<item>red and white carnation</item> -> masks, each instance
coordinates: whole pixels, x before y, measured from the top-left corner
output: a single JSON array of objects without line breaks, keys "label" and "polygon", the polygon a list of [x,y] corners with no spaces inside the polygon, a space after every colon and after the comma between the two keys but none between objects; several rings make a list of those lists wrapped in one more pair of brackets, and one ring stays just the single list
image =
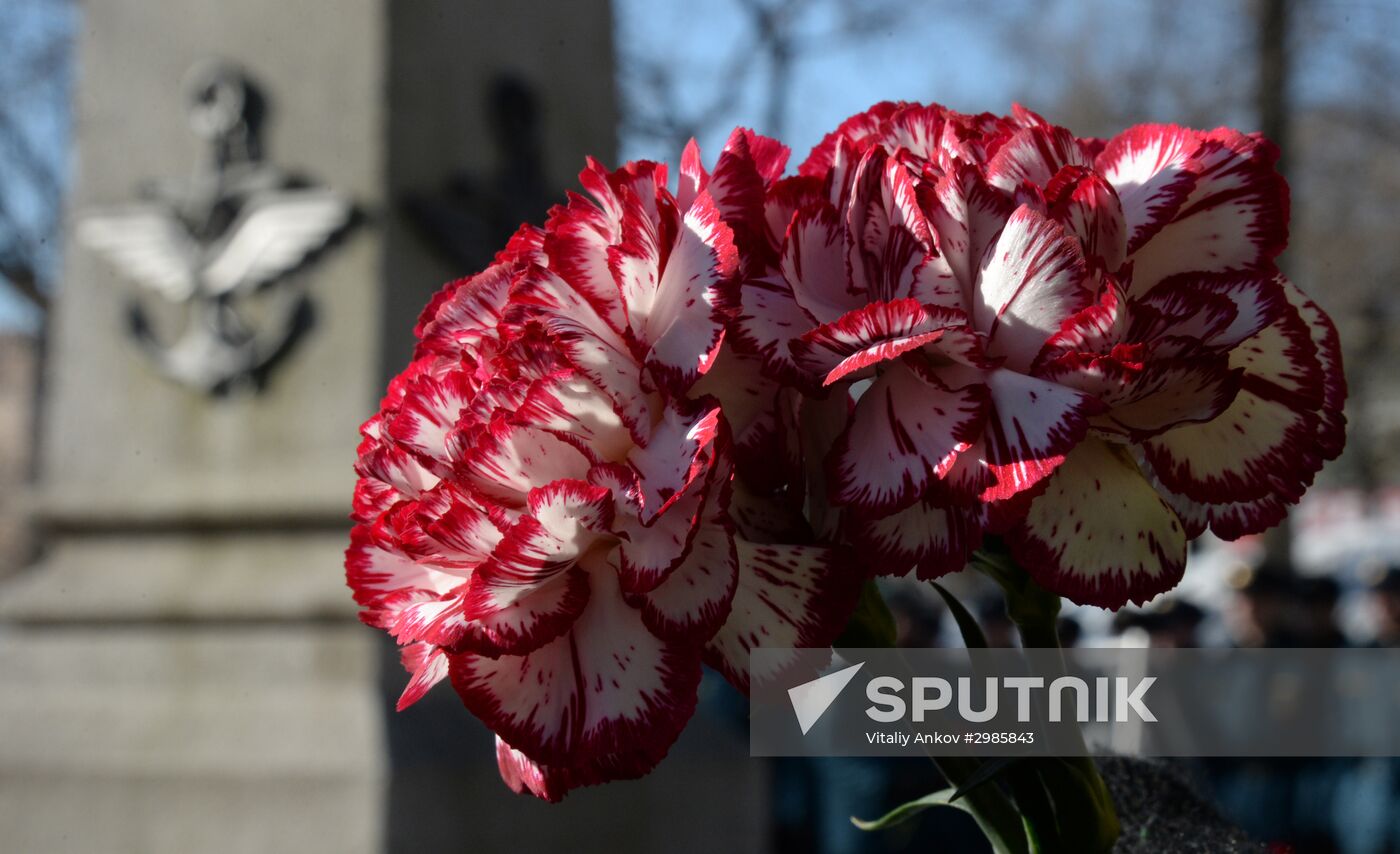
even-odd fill
[{"label": "red and white carnation", "polygon": [[[611,172],[591,160],[580,177],[586,195],[571,194],[539,228],[524,225],[485,271],[444,287],[420,317],[416,355],[362,429],[347,576],[365,620],[402,644],[407,707],[444,679],[496,734],[499,769],[510,787],[553,800],[575,787],[644,774],[662,759],[693,712],[703,662],[741,688],[779,674],[749,672],[750,649],[828,646],[843,627],[868,574],[916,572],[927,579],[960,569],[991,532],[1044,587],[1079,602],[1114,608],[1171,589],[1183,573],[1187,540],[1207,530],[1231,539],[1275,525],[1343,444],[1345,387],[1336,333],[1327,317],[1274,263],[1286,243],[1288,197],[1272,145],[1254,135],[1143,124],[1106,141],[1080,138],[1017,106],[1011,116],[965,115],[934,105],[882,103],[844,122],[787,178],[785,146],[744,130],[734,131],[710,172],[693,143],[684,152],[674,193],[663,165],[638,161]],[[841,543],[872,557],[854,568]]]},{"label": "red and white carnation", "polygon": [[816,147],[795,178],[770,188],[769,209],[778,211],[778,261],[744,280],[733,330],[736,343],[760,359],[769,377],[808,391],[840,389],[857,400],[826,461],[829,498],[842,509],[846,536],[883,554],[892,572],[916,566],[925,578],[960,569],[988,531],[1004,535],[1015,557],[1045,586],[1078,602],[1116,608],[1174,587],[1184,567],[1187,539],[1208,528],[1233,538],[1275,525],[1342,445],[1345,389],[1335,331],[1320,309],[1278,273],[1273,260],[1286,244],[1287,192],[1268,142],[1229,130],[1201,132],[1170,126],[1138,126],[1108,141],[1080,139],[1019,106],[1011,117],[967,116],[936,106],[885,103],[849,120]]},{"label": "red and white carnation", "polygon": [[[860,582],[833,547],[814,545],[809,530],[777,531],[756,511],[737,521],[735,449],[778,440],[737,397],[732,415],[696,384],[709,372],[732,361],[723,345],[726,304],[755,228],[760,230],[766,186],[782,170],[787,151],[772,141],[739,130],[710,174],[688,149],[678,195],[667,190],[665,166],[642,162],[611,172],[591,161],[580,177],[587,192],[552,210],[544,228],[523,227],[486,271],[447,286],[423,312],[415,360],[392,384],[378,414],[364,425],[347,577],[367,622],[394,635],[411,676],[398,705],[402,709],[448,678],[468,708],[496,732],[502,777],[514,788],[553,800],[574,787],[644,774],[660,761],[694,711],[702,661],[709,661],[742,689],[748,685],[748,650],[758,642],[791,647],[828,645],[849,616]],[[720,396],[734,397],[763,377],[746,370]]]}]

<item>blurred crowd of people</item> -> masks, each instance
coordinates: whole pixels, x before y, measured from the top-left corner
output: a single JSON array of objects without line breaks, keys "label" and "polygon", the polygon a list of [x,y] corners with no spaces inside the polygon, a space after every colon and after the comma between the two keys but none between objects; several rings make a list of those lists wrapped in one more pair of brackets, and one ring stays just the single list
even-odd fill
[{"label": "blurred crowd of people", "polygon": [[[1103,611],[1075,610],[1060,618],[1061,646],[1105,646],[1287,648],[1400,647],[1400,567],[1380,567],[1346,577],[1362,581],[1344,585],[1331,576],[1300,575],[1285,565],[1267,563],[1230,572],[1226,588],[1209,602],[1166,595],[1143,609],[1124,609],[1105,621]],[[1296,854],[1400,854],[1400,759],[1173,759],[1229,820],[1274,851]],[[862,833],[848,822],[851,815],[868,818],[941,787],[936,772],[926,760],[838,757],[822,759],[782,759],[774,763],[775,851],[852,854],[917,850],[988,851],[971,819],[955,810],[931,810],[915,821],[882,833]],[[959,646],[957,629],[928,585],[896,582],[885,588],[885,598],[895,619],[900,647]],[[998,590],[973,585],[962,592],[991,646],[1016,647],[1016,631]]]},{"label": "blurred crowd of people", "polygon": [[[1167,596],[1147,609],[1119,612],[1113,622],[1114,635],[1137,634],[1145,646],[1175,648],[1219,645],[1242,648],[1293,648],[1400,647],[1400,567],[1377,566],[1361,574],[1362,584],[1345,586],[1329,575],[1300,576],[1287,565],[1267,563],[1255,568],[1241,568],[1230,577],[1229,590],[1218,603],[1195,603]],[[1308,759],[1216,759],[1199,762],[1198,772],[1219,808],[1255,838],[1296,854],[1387,854],[1400,851],[1400,759]],[[1343,602],[1351,619],[1343,621]]]}]

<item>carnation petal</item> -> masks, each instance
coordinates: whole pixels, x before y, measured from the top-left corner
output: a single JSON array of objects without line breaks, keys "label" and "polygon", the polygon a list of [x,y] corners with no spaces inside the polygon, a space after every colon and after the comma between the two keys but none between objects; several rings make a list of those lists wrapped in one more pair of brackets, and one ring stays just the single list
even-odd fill
[{"label": "carnation petal", "polygon": [[903,361],[889,365],[857,403],[853,420],[831,450],[833,500],[869,511],[891,511],[908,505],[924,492],[933,478],[941,477],[973,439],[987,412],[986,390],[976,383],[953,389],[931,376],[924,376]]},{"label": "carnation petal", "polygon": [[1003,369],[989,372],[985,377],[990,399],[990,410],[985,429],[985,465],[990,476],[982,500],[1005,500],[1032,487],[1051,474],[1087,432],[1087,418],[1101,410],[1102,406],[1096,399],[1068,387]]},{"label": "carnation petal", "polygon": [[939,339],[946,327],[960,318],[947,311],[930,311],[911,297],[887,302],[873,302],[834,321],[806,332],[791,345],[795,361],[806,371],[822,378],[822,385],[830,385],[862,370],[892,359]]},{"label": "carnation petal", "polygon": [[1277,478],[1296,487],[1310,481],[1322,463],[1317,447],[1318,413],[1323,395],[1321,374],[1308,328],[1291,307],[1273,323],[1231,352],[1230,365],[1243,371],[1240,390],[1229,408],[1210,422],[1182,425],[1143,442],[1145,454],[1164,486],[1193,500],[1205,502],[1235,502],[1259,499],[1277,488]]},{"label": "carnation petal", "polygon": [[975,509],[960,505],[940,506],[925,498],[904,509],[868,520],[858,519],[852,523],[852,537],[859,548],[878,556],[879,564],[872,570],[883,575],[901,575],[916,567],[920,579],[932,579],[964,569],[972,552],[981,542],[981,514]]},{"label": "carnation petal", "polygon": [[715,506],[706,513],[683,558],[655,589],[640,595],[642,613],[648,627],[658,636],[669,640],[697,642],[707,640],[717,631],[727,616],[736,590],[738,573],[737,556],[732,528],[724,518],[723,502],[716,496],[709,500]]},{"label": "carnation petal", "polygon": [[491,658],[470,651],[450,655],[450,678],[468,708],[498,734],[536,762],[567,767],[585,766],[613,754],[636,750],[666,750],[694,711],[701,667],[695,648],[661,640],[648,630],[639,611],[627,604],[616,584],[614,570],[599,566],[591,572],[593,591],[588,604],[569,632],[526,655]]},{"label": "carnation petal", "polygon": [[850,555],[835,549],[816,546],[755,544],[741,538],[736,540],[739,568],[738,587],[727,621],[705,648],[706,662],[721,672],[735,687],[747,693],[753,680],[764,682],[776,679],[796,662],[778,663],[775,669],[750,671],[750,651],[756,647],[795,649],[828,646],[836,639],[854,609],[865,575],[850,564]]},{"label": "carnation petal", "polygon": [[1112,138],[1095,160],[1095,167],[1115,189],[1120,200],[1128,232],[1127,253],[1135,252],[1175,216],[1196,184],[1196,175],[1190,167],[1190,159],[1199,146],[1200,135],[1195,131],[1169,124],[1145,124],[1132,127]]},{"label": "carnation petal", "polygon": [[1013,555],[1042,586],[1077,603],[1116,609],[1131,601],[1141,603],[1174,586],[1181,579],[1186,557],[1186,534],[1176,514],[1149,483],[1124,447],[1091,438],[1078,445],[1051,477],[1043,493],[1031,505],[1023,523],[1012,531],[1008,539]]},{"label": "carnation petal", "polygon": [[1048,185],[1055,175],[1065,166],[1091,166],[1090,162],[1074,137],[1068,130],[1046,124],[1024,128],[1016,133],[999,148],[987,165],[986,173],[988,183],[1010,195],[1026,183],[1042,188]]},{"label": "carnation petal", "polygon": [[987,355],[1006,359],[1006,366],[1018,370],[1027,370],[1046,343],[1070,317],[1093,303],[1095,294],[1086,287],[1087,266],[1078,244],[1060,225],[1024,205],[1013,213],[1000,237],[983,264],[972,308],[974,327],[988,336]]},{"label": "carnation petal", "polygon": [[400,657],[411,675],[410,679],[396,704],[396,711],[402,711],[417,702],[435,685],[447,677],[448,663],[444,651],[440,648],[424,642],[417,642],[403,648]]},{"label": "carnation petal", "polygon": [[1311,338],[1316,349],[1323,387],[1323,397],[1320,412],[1318,440],[1323,459],[1331,460],[1340,455],[1346,436],[1346,418],[1343,411],[1347,394],[1346,378],[1342,366],[1341,346],[1336,329],[1329,317],[1290,280],[1279,276],[1286,297],[1308,327]]},{"label": "carnation petal", "polygon": [[1133,255],[1133,282],[1130,295],[1142,294],[1167,277],[1183,272],[1218,272],[1265,269],[1287,244],[1288,187],[1276,170],[1277,149],[1260,138],[1224,129],[1203,135],[1187,166],[1196,183],[1170,222],[1149,238]]}]

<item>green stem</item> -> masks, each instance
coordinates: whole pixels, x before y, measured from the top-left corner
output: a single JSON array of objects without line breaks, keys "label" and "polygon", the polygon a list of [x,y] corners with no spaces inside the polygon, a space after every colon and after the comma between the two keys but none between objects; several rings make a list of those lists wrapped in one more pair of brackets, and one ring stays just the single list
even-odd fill
[{"label": "green stem", "polygon": [[[1018,811],[1008,798],[993,783],[979,786],[963,796],[969,811],[997,854],[1030,854],[1027,839],[1027,834]],[[981,764],[979,760],[969,757],[941,756],[932,759],[952,787],[957,788],[971,778]]]},{"label": "green stem", "polygon": [[[1040,759],[1028,762],[1011,785],[1022,811],[1032,825],[1043,824],[1043,800],[1047,795],[1053,803],[1053,827],[1035,828],[1042,852],[1110,852],[1121,830],[1109,791],[1082,741],[1074,755],[1060,759]],[[1055,677],[1066,672],[1058,631],[1058,621],[1061,604],[1059,596],[1043,588],[1015,561],[998,541],[992,538],[974,556],[971,564],[998,583],[1005,593],[1008,616],[1017,627],[1024,648],[1055,649]]]}]

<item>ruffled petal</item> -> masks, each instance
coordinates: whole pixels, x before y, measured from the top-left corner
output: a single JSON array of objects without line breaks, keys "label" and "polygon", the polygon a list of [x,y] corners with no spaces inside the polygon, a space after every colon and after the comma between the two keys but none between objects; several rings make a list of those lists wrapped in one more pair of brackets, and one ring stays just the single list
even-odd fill
[{"label": "ruffled petal", "polygon": [[831,451],[832,496],[836,503],[855,506],[864,512],[895,510],[913,503],[935,478],[941,477],[970,442],[975,440],[987,410],[986,389],[975,383],[952,389],[933,376],[925,376],[908,363],[899,362],[890,364],[857,403],[854,417]]},{"label": "ruffled petal", "polygon": [[534,266],[516,284],[512,296],[518,307],[530,306],[537,309],[530,317],[544,326],[559,345],[562,355],[576,369],[595,384],[613,401],[615,410],[635,436],[650,423],[652,403],[642,386],[637,364],[629,346],[579,293],[552,272]]},{"label": "ruffled petal", "polygon": [[1121,202],[1128,233],[1127,253],[1135,252],[1150,238],[1172,220],[1195,186],[1196,176],[1189,161],[1199,146],[1200,136],[1197,132],[1174,125],[1144,124],[1132,127],[1114,137],[1096,158],[1095,167],[1114,188]]},{"label": "ruffled petal", "polygon": [[702,194],[685,214],[675,245],[671,248],[649,307],[629,301],[628,305],[633,331],[650,346],[644,362],[659,383],[682,394],[713,361],[723,333],[723,287],[737,270],[738,258],[732,229],[723,221],[719,210],[706,192]]},{"label": "ruffled petal", "polygon": [[410,384],[397,414],[388,422],[387,431],[390,436],[405,447],[438,464],[448,462],[447,437],[457,422],[461,413],[471,402],[474,392],[468,377],[463,372],[453,372],[440,379],[430,375],[422,375]]},{"label": "ruffled petal", "polygon": [[721,672],[734,686],[747,694],[752,679],[764,682],[776,679],[791,669],[795,662],[779,663],[776,668],[752,673],[749,652],[756,647],[792,649],[829,647],[843,629],[857,601],[865,575],[851,565],[849,555],[829,547],[757,544],[741,539],[736,540],[740,576],[729,617],[705,649],[706,662]]},{"label": "ruffled petal", "polygon": [[798,210],[787,227],[783,242],[780,269],[794,299],[804,312],[818,323],[831,322],[864,303],[864,298],[853,293],[849,283],[843,251],[844,228],[838,214],[833,206],[823,203]]},{"label": "ruffled petal", "polygon": [[511,424],[501,417],[489,424],[458,431],[453,434],[455,469],[463,482],[478,490],[482,495],[514,507],[522,507],[531,490],[560,479],[584,480],[591,462],[579,449],[550,432],[536,428]]},{"label": "ruffled petal", "polygon": [[1045,190],[1050,216],[1079,240],[1087,259],[1099,269],[1110,272],[1117,271],[1127,256],[1127,232],[1122,205],[1114,189],[1104,177],[1081,167],[1068,167],[1060,172]]},{"label": "ruffled petal", "polygon": [[973,326],[987,336],[987,355],[1005,359],[1008,368],[1026,371],[1049,339],[1070,317],[1093,303],[1095,294],[1086,286],[1087,268],[1081,248],[1060,225],[1024,205],[1014,212],[982,269],[972,309]]},{"label": "ruffled petal", "polygon": [[738,576],[737,555],[732,528],[725,517],[723,506],[728,501],[721,496],[728,491],[716,489],[708,510],[684,557],[656,588],[639,596],[643,618],[651,631],[659,637],[681,642],[702,642],[712,637],[727,617],[735,593]]},{"label": "ruffled petal", "polygon": [[614,781],[636,779],[651,771],[664,757],[666,749],[646,749],[624,750],[584,762],[568,765],[546,765],[535,761],[497,736],[496,745],[498,768],[505,784],[518,794],[529,794],[551,802],[558,802],[572,789]]},{"label": "ruffled petal", "polygon": [[920,579],[932,579],[964,569],[971,554],[982,543],[982,514],[978,509],[959,505],[939,506],[926,498],[900,511],[865,520],[860,518],[851,523],[851,536],[859,551],[877,556],[871,568],[881,575],[902,575],[914,567]]},{"label": "ruffled petal", "polygon": [[959,286],[957,302],[932,297],[922,301],[958,308],[969,313],[974,302],[973,290],[984,256],[1005,225],[1013,210],[1010,200],[987,185],[977,168],[962,163],[942,176],[933,186],[933,198],[924,201],[924,206],[934,232],[940,254]]},{"label": "ruffled petal", "polygon": [[1070,388],[1006,370],[998,370],[987,373],[986,384],[990,397],[990,412],[985,425],[982,463],[986,470],[985,485],[981,498],[985,501],[1006,500],[1034,486],[1052,473],[1086,434],[1089,416],[1101,411],[1102,405],[1094,398]]},{"label": "ruffled petal", "polygon": [[554,641],[526,655],[489,658],[469,651],[450,655],[450,678],[467,707],[497,734],[536,762],[567,767],[587,766],[611,755],[636,750],[663,751],[671,745],[694,710],[701,669],[698,653],[693,647],[660,640],[648,630],[639,611],[628,605],[616,585],[614,569],[602,565],[591,572],[593,595],[572,629]]},{"label": "ruffled petal", "polygon": [[748,281],[741,290],[741,307],[737,316],[730,325],[727,340],[737,349],[760,358],[765,372],[776,379],[792,384],[805,384],[808,380],[793,359],[789,343],[812,328],[813,320],[798,304],[787,281],[775,276]]},{"label": "ruffled petal", "polygon": [[987,180],[990,185],[1011,194],[1026,183],[1042,188],[1048,185],[1055,175],[1065,166],[1091,166],[1089,159],[1068,130],[1046,124],[1024,128],[1016,133],[998,149],[986,167]]},{"label": "ruffled petal", "polygon": [[641,506],[639,517],[646,526],[681,496],[691,484],[706,473],[713,462],[714,444],[722,428],[721,409],[712,405],[683,405],[673,402],[664,410],[662,420],[655,426],[646,447],[634,447],[627,460],[637,473]]},{"label": "ruffled petal", "polygon": [[929,310],[913,299],[907,298],[886,302],[873,302],[830,323],[812,329],[790,345],[795,361],[804,371],[821,378],[821,385],[830,385],[861,371],[938,340],[946,327],[962,319],[947,310]]},{"label": "ruffled petal", "polygon": [[1325,460],[1331,460],[1340,455],[1346,439],[1346,418],[1343,411],[1347,395],[1347,384],[1342,365],[1341,347],[1336,329],[1329,317],[1290,280],[1279,277],[1285,296],[1307,326],[1316,351],[1322,379],[1323,392],[1319,421],[1318,443],[1320,452]]},{"label": "ruffled petal", "polygon": [[1190,362],[1150,363],[1131,383],[1128,393],[1131,399],[1120,402],[1110,402],[1111,410],[1092,422],[1096,427],[1122,433],[1137,442],[1179,425],[1212,421],[1232,404],[1240,388],[1241,370],[1230,368],[1224,357]]},{"label": "ruffled petal", "polygon": [[1162,227],[1133,254],[1133,280],[1130,295],[1142,294],[1166,277],[1185,272],[1218,272],[1266,269],[1286,245],[1289,204],[1287,185],[1275,169],[1277,149],[1261,138],[1223,129],[1205,134],[1186,167],[1195,179],[1195,185],[1170,222]]},{"label": "ruffled petal", "polygon": [[448,664],[446,656],[442,649],[427,643],[419,642],[404,647],[401,651],[401,661],[411,675],[409,681],[396,704],[396,711],[402,711],[417,702],[435,685],[447,677]]},{"label": "ruffled petal", "polygon": [[1149,483],[1124,447],[1090,438],[1076,447],[1051,477],[1043,493],[1032,503],[1023,523],[1012,531],[1007,541],[1016,559],[1043,586],[1078,603],[1116,609],[1131,601],[1141,603],[1177,585],[1183,573],[1186,556],[1186,533],[1176,514]]},{"label": "ruffled petal", "polygon": [[882,149],[873,148],[864,156],[855,173],[849,203],[845,209],[847,264],[851,289],[871,301],[887,301],[912,296],[916,270],[933,251],[933,239],[928,222],[920,206],[913,177],[905,165],[885,155]]},{"label": "ruffled petal", "polygon": [[1258,499],[1277,489],[1279,479],[1300,491],[1322,465],[1317,443],[1319,410],[1323,397],[1321,373],[1309,330],[1292,308],[1277,321],[1232,351],[1229,364],[1243,371],[1241,387],[1231,406],[1216,418],[1205,423],[1183,425],[1143,442],[1146,457],[1165,486],[1197,502],[1237,502]]}]

